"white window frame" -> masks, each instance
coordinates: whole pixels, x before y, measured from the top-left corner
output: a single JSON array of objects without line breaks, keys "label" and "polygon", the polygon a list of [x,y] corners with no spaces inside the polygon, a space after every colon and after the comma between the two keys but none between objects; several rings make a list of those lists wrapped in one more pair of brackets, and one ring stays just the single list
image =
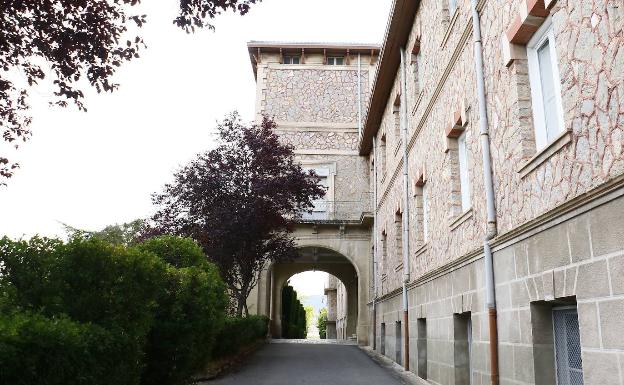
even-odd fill
[{"label": "white window frame", "polygon": [[458,151],[459,175],[460,179],[461,207],[463,212],[467,211],[471,207],[470,198],[470,185],[469,168],[468,149],[467,150],[466,136],[467,134],[465,130],[457,139]]},{"label": "white window frame", "polygon": [[[345,61],[345,57],[343,56],[328,56],[327,59],[327,65],[344,65]],[[342,60],[342,64],[338,64],[336,63],[337,59],[341,59]],[[331,64],[330,62],[331,60]]]},{"label": "white window frame", "polygon": [[[561,79],[558,65],[554,31],[552,23],[552,17],[548,17],[531,39],[527,45],[527,52],[532,105],[534,122],[536,150],[541,150],[556,139],[565,130],[564,123],[561,93]],[[538,53],[539,48],[543,46],[547,41],[551,60],[555,97],[557,125],[554,132],[547,132],[542,90],[542,83]]]},{"label": "white window frame", "polygon": [[423,243],[427,243],[429,236],[429,217],[428,219],[429,211],[429,200],[427,188],[427,184],[425,183],[422,188],[422,214],[423,236]]},{"label": "white window frame", "polygon": [[[294,65],[301,64],[301,56],[297,55],[284,55],[283,60],[284,64],[292,64]],[[297,59],[297,63],[293,63],[294,59]],[[288,62],[286,62],[287,60],[288,58]]]}]

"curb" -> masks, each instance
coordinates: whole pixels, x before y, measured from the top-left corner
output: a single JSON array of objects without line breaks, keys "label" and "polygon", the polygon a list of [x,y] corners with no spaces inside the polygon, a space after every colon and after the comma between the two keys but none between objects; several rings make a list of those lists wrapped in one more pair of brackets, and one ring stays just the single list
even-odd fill
[{"label": "curb", "polygon": [[390,371],[394,374],[407,385],[432,385],[427,381],[422,379],[412,372],[410,371],[406,371],[403,367],[387,357],[382,355],[378,353],[368,346],[358,346],[361,350],[377,363],[384,368]]}]

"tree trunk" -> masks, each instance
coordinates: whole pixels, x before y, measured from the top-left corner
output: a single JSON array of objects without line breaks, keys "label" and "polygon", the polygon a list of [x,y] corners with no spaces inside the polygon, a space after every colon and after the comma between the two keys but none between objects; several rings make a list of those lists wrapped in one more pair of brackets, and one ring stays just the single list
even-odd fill
[{"label": "tree trunk", "polygon": [[244,295],[239,295],[237,299],[237,307],[236,316],[238,317],[242,317],[243,312],[243,308],[246,307],[246,297],[245,299]]}]

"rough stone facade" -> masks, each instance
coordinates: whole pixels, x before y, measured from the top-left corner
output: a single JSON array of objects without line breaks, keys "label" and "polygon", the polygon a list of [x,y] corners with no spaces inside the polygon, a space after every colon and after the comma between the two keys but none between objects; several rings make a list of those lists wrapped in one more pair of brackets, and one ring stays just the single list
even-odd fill
[{"label": "rough stone facade", "polygon": [[[612,333],[624,329],[624,298],[620,282],[624,282],[622,263],[624,256],[624,142],[624,99],[622,93],[624,74],[624,5],[619,1],[547,1],[542,18],[552,20],[560,79],[565,132],[543,149],[536,149],[528,63],[525,46],[510,43],[508,31],[539,1],[522,0],[498,2],[487,0],[478,2],[483,41],[485,89],[489,122],[498,236],[489,243],[493,247],[498,317],[500,384],[556,384],[551,309],[563,306],[577,309],[582,357],[582,374],[585,384],[624,384],[624,343]],[[482,147],[480,139],[470,1],[459,1],[456,13],[450,16],[445,1],[423,0],[419,5],[406,46],[408,53],[418,44],[421,60],[416,71],[414,63],[407,62],[408,159],[410,184],[410,274],[409,293],[410,369],[434,384],[462,384],[466,375],[458,369],[466,359],[457,350],[465,340],[461,325],[471,323],[470,375],[474,385],[490,382],[488,318],[485,304],[483,242],[487,229]],[[386,167],[378,172],[377,226],[379,261],[376,348],[399,362],[395,347],[402,340],[395,325],[402,321],[401,289],[403,276],[401,225],[396,214],[405,215],[402,170],[403,144],[396,131],[396,103],[402,91],[398,69],[375,139],[386,147],[378,147],[377,163]],[[453,124],[457,112],[461,117],[469,159],[470,208],[461,210],[456,144],[446,137],[445,130]],[[424,242],[422,198],[417,181],[422,175],[428,196],[428,240]],[[505,49],[513,52],[506,58]]]},{"label": "rough stone facade", "polygon": [[[336,123],[352,123],[357,121],[357,107],[358,73],[356,68],[343,68],[339,70],[323,67],[301,69],[296,66],[291,69],[287,67],[277,70],[268,71],[266,78],[266,88],[263,104],[263,112],[273,117],[279,121],[297,122]],[[363,95],[365,104],[368,95],[368,70],[362,70],[361,75],[361,85],[365,91]]]},{"label": "rough stone facade", "polygon": [[[267,114],[278,123],[277,132],[283,142],[293,146],[297,159],[304,168],[313,170],[323,177],[327,192],[324,198],[315,203],[315,212],[303,216],[294,234],[303,256],[292,263],[273,264],[263,272],[257,290],[253,293],[251,302],[257,303],[257,313],[270,315],[273,320],[273,337],[279,337],[280,285],[297,272],[315,269],[331,273],[336,281],[327,291],[330,319],[328,326],[328,338],[345,338],[356,334],[360,343],[368,343],[370,320],[367,316],[367,304],[372,298],[369,290],[371,245],[370,222],[372,207],[369,161],[358,154],[360,108],[366,105],[370,96],[370,78],[374,72],[375,61],[371,58],[378,54],[379,47],[359,45],[322,45],[258,43],[251,42],[250,53],[257,81],[257,119]],[[327,56],[340,57],[343,64],[331,65],[327,63]],[[291,61],[294,56],[297,63]]]}]

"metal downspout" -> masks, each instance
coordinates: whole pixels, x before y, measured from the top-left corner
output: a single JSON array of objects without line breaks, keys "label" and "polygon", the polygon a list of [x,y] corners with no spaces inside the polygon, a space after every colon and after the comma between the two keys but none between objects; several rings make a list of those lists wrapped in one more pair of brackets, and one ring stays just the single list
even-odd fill
[{"label": "metal downspout", "polygon": [[357,89],[358,95],[357,99],[358,105],[358,132],[359,136],[358,140],[360,140],[362,136],[362,98],[361,75],[361,55],[362,54],[358,53],[358,70],[357,74],[358,78],[357,85],[358,85]]},{"label": "metal downspout", "polygon": [[373,203],[373,214],[374,218],[373,227],[373,280],[374,284],[373,303],[373,343],[372,348],[376,351],[377,334],[376,330],[377,320],[376,302],[378,297],[377,276],[378,262],[377,257],[378,253],[377,214],[377,146],[376,135],[373,138]]},{"label": "metal downspout", "polygon": [[480,134],[482,147],[484,183],[486,192],[487,220],[487,232],[484,242],[486,301],[488,309],[490,358],[491,370],[491,385],[498,385],[499,381],[498,360],[498,346],[497,317],[493,263],[493,259],[489,241],[497,235],[497,229],[491,161],[489,131],[489,122],[488,124],[483,63],[483,54],[480,25],[480,19],[477,7],[477,0],[471,0],[476,78],[479,110]]},{"label": "metal downspout", "polygon": [[404,347],[404,369],[409,372],[409,315],[408,311],[409,307],[407,292],[407,285],[410,281],[409,239],[409,185],[407,144],[408,140],[407,127],[408,123],[407,114],[407,87],[406,64],[406,55],[405,48],[401,48],[401,104],[400,108],[401,118],[401,130],[403,146],[403,201],[402,226],[403,234],[402,239],[403,261],[403,270],[404,274],[403,285],[403,321],[404,331],[403,335]]}]

